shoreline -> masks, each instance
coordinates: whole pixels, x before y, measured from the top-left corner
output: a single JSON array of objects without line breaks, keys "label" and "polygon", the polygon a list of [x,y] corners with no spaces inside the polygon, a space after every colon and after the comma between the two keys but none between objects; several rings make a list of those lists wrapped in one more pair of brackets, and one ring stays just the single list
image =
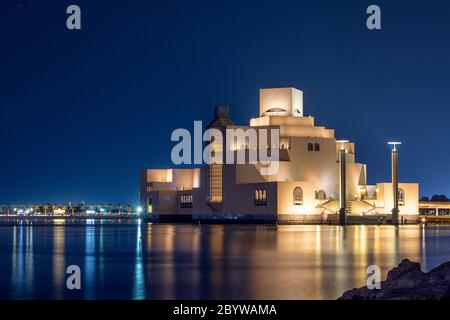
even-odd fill
[{"label": "shoreline", "polygon": [[135,220],[141,218],[138,216],[102,216],[94,215],[92,216],[0,216],[0,221],[21,220],[27,221],[40,220],[93,220],[91,219],[98,220]]},{"label": "shoreline", "polygon": [[[145,223],[160,224],[213,225],[293,225],[327,225],[331,226],[340,225],[332,219],[325,220],[317,219],[294,220],[290,221],[288,220],[242,219],[218,218],[196,218],[191,216],[182,218],[175,216],[166,216],[162,218],[157,216],[149,217],[132,216],[126,215],[122,216],[110,215],[85,215],[83,216],[0,216],[0,222],[41,221],[80,221],[93,220],[98,221],[102,220],[111,221],[128,221],[139,220]],[[419,215],[416,219],[406,220],[398,225],[450,225],[450,216],[439,216]],[[374,220],[374,217],[349,216],[347,226],[364,225],[393,225],[388,218]]]}]

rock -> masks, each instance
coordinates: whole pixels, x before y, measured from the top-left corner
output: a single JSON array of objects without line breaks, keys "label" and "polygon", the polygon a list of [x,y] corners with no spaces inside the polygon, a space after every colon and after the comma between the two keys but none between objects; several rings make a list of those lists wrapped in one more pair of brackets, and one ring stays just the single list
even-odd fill
[{"label": "rock", "polygon": [[407,259],[403,259],[398,266],[389,271],[386,280],[381,282],[381,289],[375,289],[371,290],[366,286],[349,290],[342,295],[338,300],[439,300],[441,299],[450,300],[450,262],[446,262],[427,273],[423,272],[419,263],[410,261]]},{"label": "rock", "polygon": [[413,273],[418,276],[422,275],[423,273],[421,269],[420,263],[415,262],[411,262],[411,261],[407,259],[403,259],[398,266],[389,271],[387,277],[386,281],[392,281],[397,280],[411,273]]},{"label": "rock", "polygon": [[429,275],[434,278],[442,279],[442,280],[450,282],[450,261],[448,262],[446,262],[437,267],[433,269],[429,272]]},{"label": "rock", "polygon": [[447,290],[441,298],[441,300],[450,301],[450,285],[447,289]]}]

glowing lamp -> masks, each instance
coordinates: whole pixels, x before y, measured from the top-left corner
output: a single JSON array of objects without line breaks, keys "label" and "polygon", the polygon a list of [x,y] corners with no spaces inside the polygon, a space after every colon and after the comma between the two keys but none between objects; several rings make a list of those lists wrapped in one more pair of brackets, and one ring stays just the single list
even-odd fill
[{"label": "glowing lamp", "polygon": [[401,143],[403,142],[395,141],[390,141],[389,143],[388,141],[388,145],[392,145],[393,146],[393,150],[396,150],[396,146],[399,145],[403,144]]},{"label": "glowing lamp", "polygon": [[336,142],[341,144],[341,150],[345,149],[344,146],[344,144],[350,142],[347,140],[336,140]]}]

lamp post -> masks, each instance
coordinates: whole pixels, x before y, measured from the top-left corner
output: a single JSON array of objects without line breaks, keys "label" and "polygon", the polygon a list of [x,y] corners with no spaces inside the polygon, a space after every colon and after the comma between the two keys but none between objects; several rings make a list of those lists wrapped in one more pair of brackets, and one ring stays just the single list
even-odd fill
[{"label": "lamp post", "polygon": [[391,155],[392,169],[392,178],[393,198],[392,221],[393,225],[398,225],[399,223],[399,216],[398,185],[398,151],[396,147],[397,145],[401,145],[403,143],[396,141],[391,141],[387,143],[393,146],[392,149]]},{"label": "lamp post", "polygon": [[346,215],[346,150],[344,144],[350,142],[347,140],[337,140],[337,142],[341,144],[339,151],[339,174],[340,180],[339,178],[340,183],[339,188],[339,225],[345,226],[347,222]]}]

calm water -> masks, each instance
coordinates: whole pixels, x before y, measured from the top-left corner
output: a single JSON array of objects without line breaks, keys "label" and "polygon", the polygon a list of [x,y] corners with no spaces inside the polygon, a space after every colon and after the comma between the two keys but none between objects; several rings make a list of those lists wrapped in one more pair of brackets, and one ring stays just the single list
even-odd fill
[{"label": "calm water", "polygon": [[[347,289],[365,284],[367,265],[379,264],[385,277],[387,271],[404,258],[421,262],[424,269],[428,270],[450,259],[450,227],[443,226],[439,227],[404,226],[397,229],[389,226],[355,226],[344,228],[333,226],[249,226],[148,225],[135,222],[114,223],[105,221],[91,221],[68,224],[61,220],[49,223],[0,223],[0,299],[281,299],[335,299]],[[66,267],[74,264],[80,266],[82,273],[82,289],[77,292],[66,289]]]}]

